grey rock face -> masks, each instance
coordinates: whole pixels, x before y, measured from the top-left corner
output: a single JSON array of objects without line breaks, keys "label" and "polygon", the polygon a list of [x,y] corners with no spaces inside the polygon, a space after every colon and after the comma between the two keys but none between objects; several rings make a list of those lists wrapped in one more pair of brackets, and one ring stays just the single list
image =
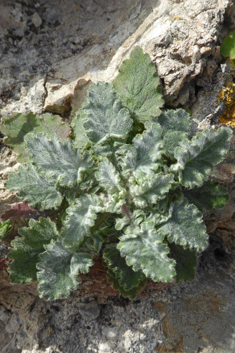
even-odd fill
[{"label": "grey rock face", "polygon": [[[116,75],[121,64],[129,55],[134,46],[139,45],[149,54],[161,79],[164,96],[168,106],[191,109],[195,127],[204,129],[217,123],[222,107],[218,107],[217,96],[227,78],[226,67],[221,67],[219,49],[222,35],[227,32],[235,16],[235,7],[232,0],[167,1],[163,0],[110,0],[64,1],[0,0],[0,116],[15,112],[31,112],[40,113],[47,111],[60,114],[65,117],[69,114],[75,86],[83,79],[96,82],[100,80],[111,82]],[[196,278],[193,282],[152,290],[132,301],[123,298],[116,294],[111,294],[101,282],[102,296],[91,290],[86,293],[78,290],[65,300],[46,302],[38,297],[35,283],[27,285],[10,285],[5,266],[0,267],[0,352],[21,353],[106,353],[147,353],[152,352],[199,353],[234,353],[235,300],[234,295],[234,196],[232,195],[229,205],[223,210],[205,216],[211,239],[209,248],[200,255]],[[0,170],[0,214],[18,199],[4,189],[4,182],[9,172],[17,169],[16,158],[5,146],[1,151]],[[3,259],[7,252],[0,250]]]}]

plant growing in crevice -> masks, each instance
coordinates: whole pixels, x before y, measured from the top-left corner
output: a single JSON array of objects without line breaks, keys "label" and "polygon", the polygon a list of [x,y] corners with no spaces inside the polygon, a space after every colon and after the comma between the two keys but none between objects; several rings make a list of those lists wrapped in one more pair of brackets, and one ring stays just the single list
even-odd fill
[{"label": "plant growing in crevice", "polygon": [[112,85],[105,83],[91,84],[86,100],[71,122],[72,134],[68,137],[64,137],[31,131],[24,136],[24,148],[30,161],[9,176],[6,187],[12,191],[17,191],[19,196],[31,206],[47,212],[47,216],[29,220],[29,225],[19,229],[19,237],[12,241],[12,249],[8,256],[13,260],[9,266],[11,282],[27,283],[37,280],[41,297],[50,300],[68,296],[71,290],[75,290],[80,282],[79,273],[88,273],[94,256],[103,256],[109,281],[125,296],[134,298],[148,278],[162,282],[193,279],[196,262],[196,251],[202,251],[207,247],[208,237],[202,217],[204,209],[223,206],[227,199],[226,190],[209,178],[212,168],[224,159],[227,153],[232,132],[229,127],[222,127],[217,130],[205,130],[190,138],[190,117],[183,109],[162,111],[163,102],[154,66],[147,55],[137,46],[132,52],[129,60],[124,61],[117,76]]}]

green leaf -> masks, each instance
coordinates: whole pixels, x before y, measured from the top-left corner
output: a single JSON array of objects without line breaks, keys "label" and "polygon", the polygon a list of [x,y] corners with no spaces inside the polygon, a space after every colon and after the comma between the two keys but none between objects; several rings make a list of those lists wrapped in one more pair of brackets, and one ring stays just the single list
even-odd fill
[{"label": "green leaf", "polygon": [[163,133],[164,137],[163,139],[164,143],[164,147],[168,156],[172,159],[174,159],[174,151],[177,146],[179,146],[180,142],[185,139],[189,135],[190,131],[191,123],[190,115],[186,111],[182,109],[175,110],[170,110],[162,112],[158,120],[163,129]]},{"label": "green leaf", "polygon": [[97,180],[99,181],[100,186],[102,186],[107,192],[111,194],[118,193],[120,198],[126,197],[125,196],[126,192],[122,185],[121,179],[119,174],[116,170],[112,163],[106,158],[103,158],[99,165],[98,170],[95,175]]},{"label": "green leaf", "polygon": [[22,163],[28,160],[29,154],[27,150],[25,149],[24,138],[28,133],[33,132],[34,134],[41,133],[47,134],[49,136],[53,136],[55,135],[62,139],[67,137],[70,133],[70,129],[68,125],[63,122],[59,116],[53,116],[47,113],[41,118],[32,113],[29,113],[25,115],[18,113],[3,118],[0,127],[1,130],[7,137],[4,142],[11,147],[15,152],[19,154],[17,160]]},{"label": "green leaf", "polygon": [[97,213],[102,212],[103,208],[99,204],[99,198],[95,195],[91,195],[87,194],[79,198],[74,205],[67,208],[66,213],[67,211],[67,216],[63,223],[61,231],[61,235],[64,240],[64,244],[69,247],[79,247],[83,241],[86,236],[90,236],[90,229],[94,224],[97,217]]},{"label": "green leaf", "polygon": [[161,97],[160,89],[156,90],[159,83],[159,79],[155,74],[155,68],[150,59],[149,55],[143,53],[143,51],[140,47],[136,47],[131,53],[129,60],[125,60],[120,68],[118,75],[113,82],[114,88],[121,98],[123,103],[135,116],[138,121],[144,123],[151,120],[151,117],[157,117],[160,113],[160,108],[163,106],[164,102]]},{"label": "green leaf", "polygon": [[110,269],[115,276],[118,281],[119,285],[126,291],[128,291],[132,289],[133,288],[138,287],[140,282],[142,282],[145,278],[145,276],[141,270],[137,271],[138,272],[133,271],[132,267],[131,267],[127,265],[125,260],[120,254],[119,250],[117,249],[115,244],[108,244],[110,245],[106,245],[103,255],[104,261],[107,267],[109,268],[108,273],[108,277],[109,275],[109,271]]},{"label": "green leaf", "polygon": [[45,251],[44,245],[49,244],[51,240],[57,238],[59,234],[58,233],[55,223],[48,218],[40,218],[38,222],[33,219],[30,219],[28,228],[24,227],[19,229],[19,234],[23,237],[18,237],[13,240],[11,244],[15,249],[11,250],[8,256],[9,258],[15,260],[9,264],[9,268],[10,278],[12,283],[27,283],[37,280],[36,273],[36,265],[39,260],[39,254]]},{"label": "green leaf", "polygon": [[54,183],[49,182],[47,178],[42,174],[37,171],[31,164],[27,164],[29,165],[19,167],[18,172],[11,173],[8,178],[8,180],[5,185],[9,190],[14,191],[18,191],[18,196],[24,200],[27,200],[28,204],[32,206],[37,206],[41,210],[56,208],[61,204],[63,198],[59,191],[58,192]]},{"label": "green leaf", "polygon": [[166,174],[160,173],[158,174],[153,174],[148,175],[138,182],[140,183],[135,185],[133,183],[130,187],[130,194],[132,195],[134,203],[141,208],[146,207],[150,204],[155,204],[159,200],[164,198],[166,194],[171,188],[174,181],[174,177],[173,174]]},{"label": "green leaf", "polygon": [[74,147],[82,149],[90,143],[90,141],[87,136],[86,133],[86,131],[83,124],[82,115],[84,113],[83,110],[80,109],[72,120],[71,125],[72,131],[74,135],[74,139],[73,142]]},{"label": "green leaf", "polygon": [[184,133],[187,137],[188,136],[190,132],[191,123],[190,114],[188,114],[185,110],[181,109],[173,110],[172,108],[171,110],[163,111],[159,117],[157,121],[162,126],[163,130],[163,134],[166,134],[170,130]]},{"label": "green leaf", "polygon": [[165,224],[159,226],[158,230],[167,236],[169,241],[187,247],[191,249],[194,248],[199,251],[203,251],[208,245],[208,236],[206,232],[206,227],[202,219],[202,213],[192,204],[188,204],[186,197],[180,200],[175,202],[171,207],[170,214],[171,216],[169,220],[167,220]]},{"label": "green leaf", "polygon": [[195,250],[185,249],[181,246],[173,243],[168,244],[168,245],[170,249],[170,255],[168,255],[176,261],[176,282],[178,282],[181,280],[185,282],[186,281],[190,281],[194,280],[195,276],[195,269],[197,265],[197,259],[196,252]]},{"label": "green leaf", "polygon": [[177,159],[177,163],[171,166],[171,170],[179,172],[179,180],[182,185],[186,187],[192,188],[195,186],[201,186],[208,178],[210,173],[215,165],[222,161],[226,156],[229,146],[229,142],[233,134],[231,129],[227,127],[222,127],[217,131],[209,130],[205,130],[202,132],[198,132],[194,138],[190,141],[186,140],[186,139],[182,141],[181,146],[176,148],[175,153],[175,158]]},{"label": "green leaf", "polygon": [[233,32],[229,34],[229,36],[224,39],[222,44],[220,48],[220,51],[223,56],[227,56],[231,58],[229,59],[235,59],[235,32]]},{"label": "green leaf", "polygon": [[92,164],[90,162],[88,153],[85,153],[82,157],[78,150],[74,150],[69,139],[62,142],[54,136],[50,140],[44,135],[34,135],[30,134],[25,139],[27,148],[32,154],[33,163],[42,170],[45,175],[51,180],[58,183],[63,186],[73,186],[78,183],[82,180],[82,176],[85,170],[90,168]]},{"label": "green leaf", "polygon": [[2,239],[4,237],[11,231],[12,227],[10,223],[10,220],[6,220],[8,221],[2,222],[4,223],[0,222],[0,239]]},{"label": "green leaf", "polygon": [[213,208],[222,208],[228,200],[229,198],[227,190],[222,186],[212,180],[208,180],[202,187],[196,187],[190,190],[186,189],[182,189],[185,196],[189,201],[189,202],[194,204],[201,212],[204,212],[205,210],[209,210]]},{"label": "green leaf", "polygon": [[160,124],[150,124],[146,130],[141,134],[136,135],[133,141],[133,146],[128,149],[124,146],[125,157],[122,158],[120,162],[122,166],[124,172],[133,171],[133,173],[136,178],[140,175],[144,174],[148,174],[152,171],[157,169],[161,163],[161,157],[163,152],[162,145],[163,147],[162,133],[162,129]]},{"label": "green leaf", "polygon": [[117,278],[114,273],[111,269],[109,269],[107,275],[109,282],[111,282],[114,289],[119,290],[122,296],[127,297],[131,299],[135,299],[136,296],[141,289],[142,288],[146,285],[147,280],[146,278],[142,281],[141,281],[137,287],[133,287],[133,288],[129,290],[125,290],[124,287],[121,286]]},{"label": "green leaf", "polygon": [[81,281],[81,280],[78,276],[79,272],[83,273],[87,273],[92,265],[92,259],[89,254],[83,253],[74,254],[72,253],[64,247],[61,240],[57,241],[52,241],[49,245],[45,246],[46,251],[40,255],[40,261],[37,265],[38,272],[37,276],[39,283],[38,288],[41,297],[47,300],[53,300],[66,297],[70,294],[71,291],[76,290]]},{"label": "green leaf", "polygon": [[124,108],[113,91],[112,86],[106,83],[98,83],[91,86],[88,93],[87,101],[83,107],[82,118],[84,127],[87,135],[90,140],[95,143],[102,143],[110,138],[126,139],[132,127],[132,119],[130,119],[130,114],[128,110]]},{"label": "green leaf", "polygon": [[120,241],[117,247],[120,250],[121,256],[126,258],[127,265],[132,266],[135,272],[136,271],[142,270],[146,276],[151,278],[155,281],[171,282],[175,275],[174,264],[175,266],[175,261],[167,257],[169,250],[168,246],[163,243],[164,238],[163,234],[155,230],[155,223],[146,221],[146,222],[141,223],[140,227],[134,227],[130,226],[126,228],[124,235],[120,237]]}]

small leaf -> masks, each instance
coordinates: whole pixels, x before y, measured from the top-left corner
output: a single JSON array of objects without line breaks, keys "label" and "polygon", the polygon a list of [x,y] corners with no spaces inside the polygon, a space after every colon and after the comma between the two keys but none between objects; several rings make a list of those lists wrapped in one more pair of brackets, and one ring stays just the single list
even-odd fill
[{"label": "small leaf", "polygon": [[12,227],[10,224],[10,220],[6,220],[8,221],[2,222],[4,223],[0,222],[0,239],[2,239],[4,237],[11,231]]},{"label": "small leaf", "polygon": [[137,134],[133,140],[133,147],[131,147],[127,151],[124,145],[124,151],[125,155],[120,162],[122,166],[123,170],[128,172],[129,170],[133,171],[135,176],[142,175],[143,173],[148,174],[159,167],[159,163],[161,163],[161,158],[163,151],[162,129],[160,124],[153,124],[147,127],[149,128],[142,133],[144,134]]},{"label": "small leaf", "polygon": [[172,159],[174,159],[174,154],[175,148],[179,146],[180,142],[186,138],[187,138],[190,132],[191,123],[190,116],[185,110],[181,109],[173,110],[174,109],[162,112],[158,120],[163,129],[163,133],[164,137],[163,139],[164,143],[164,147],[168,156]]},{"label": "small leaf", "polygon": [[5,185],[9,190],[14,191],[18,191],[18,196],[23,199],[27,201],[29,205],[33,206],[37,206],[39,210],[43,210],[47,209],[56,208],[61,204],[63,198],[59,191],[56,190],[56,184],[49,182],[47,178],[43,175],[37,172],[37,171],[31,164],[27,164],[29,165],[19,167],[18,172],[11,173],[8,178],[8,180]]},{"label": "small leaf", "polygon": [[230,59],[235,59],[235,32],[233,32],[229,34],[229,36],[224,39],[222,44],[220,48],[220,51],[223,56],[230,57]]},{"label": "small leaf", "polygon": [[181,280],[185,282],[186,281],[190,281],[194,280],[195,276],[195,269],[197,265],[197,259],[196,252],[195,250],[185,249],[181,246],[173,243],[169,243],[168,245],[170,249],[170,255],[168,255],[176,261],[176,282],[178,282]]},{"label": "small leaf", "polygon": [[49,139],[45,136],[41,134],[33,136],[35,135],[29,134],[26,139],[26,148],[30,151],[32,155],[33,163],[42,170],[45,175],[51,180],[58,183],[63,186],[73,186],[82,180],[82,175],[85,170],[90,168],[92,164],[90,162],[88,153],[85,153],[82,157],[78,150],[73,150],[70,140],[65,140],[64,142],[60,142],[55,136]]},{"label": "small leaf", "polygon": [[109,269],[107,275],[109,282],[111,282],[114,289],[119,290],[122,296],[127,297],[131,299],[135,299],[136,296],[141,289],[142,288],[146,285],[147,280],[146,278],[142,281],[141,281],[137,287],[133,287],[133,288],[129,290],[125,290],[124,287],[121,286],[117,278],[114,273],[111,269]]},{"label": "small leaf", "polygon": [[40,261],[37,265],[38,272],[37,277],[39,282],[38,289],[41,297],[47,300],[54,300],[68,296],[72,290],[76,290],[81,281],[81,280],[78,276],[79,272],[83,273],[87,273],[91,265],[92,267],[92,259],[89,254],[83,253],[74,254],[72,253],[64,247],[61,240],[57,241],[53,241],[45,247],[46,251],[40,255]]},{"label": "small leaf", "polygon": [[164,135],[169,131],[176,131],[181,132],[188,136],[190,132],[191,123],[190,114],[189,114],[183,109],[179,109],[175,110],[171,109],[172,110],[163,111],[157,120],[163,129],[163,133]]},{"label": "small leaf", "polygon": [[121,256],[126,258],[126,262],[128,265],[133,267],[134,271],[142,270],[146,276],[151,278],[155,281],[171,282],[175,275],[174,264],[175,266],[175,261],[167,257],[169,250],[168,246],[163,243],[164,238],[163,234],[155,230],[154,222],[145,222],[141,223],[140,227],[134,227],[130,226],[126,228],[124,235],[120,237],[120,241],[117,247],[120,250]]},{"label": "small leaf", "polygon": [[127,265],[125,260],[120,254],[119,250],[117,249],[115,244],[108,244],[110,245],[106,245],[103,255],[104,261],[106,265],[109,268],[108,273],[110,269],[117,279],[119,284],[125,291],[129,291],[133,288],[138,287],[140,282],[142,282],[145,278],[145,277],[142,271],[140,270],[136,272],[131,267]]},{"label": "small leaf", "polygon": [[168,240],[184,247],[194,248],[199,251],[203,251],[208,245],[208,236],[206,232],[206,227],[202,219],[202,213],[192,204],[188,204],[187,200],[188,199],[184,198],[180,200],[173,203],[170,210],[171,218],[158,228],[159,231],[168,236]]},{"label": "small leaf", "polygon": [[222,186],[212,180],[208,180],[202,187],[196,187],[190,190],[186,189],[182,189],[185,196],[189,201],[189,202],[194,204],[201,212],[204,212],[205,210],[209,210],[213,208],[222,208],[228,200],[229,198],[227,190]]},{"label": "small leaf", "polygon": [[51,136],[55,135],[63,139],[67,137],[70,133],[70,129],[68,125],[62,122],[61,118],[58,116],[53,116],[47,113],[41,118],[32,113],[29,113],[25,115],[18,113],[2,118],[1,130],[7,137],[4,142],[12,148],[15,152],[19,154],[17,160],[22,163],[28,160],[29,154],[27,150],[25,149],[24,138],[28,133],[32,132],[35,134],[39,133],[43,133]]},{"label": "small leaf", "polygon": [[50,243],[51,239],[55,239],[59,235],[57,231],[55,223],[48,218],[40,218],[38,222],[33,219],[30,219],[28,228],[24,227],[19,229],[19,234],[23,237],[18,237],[13,240],[11,244],[15,249],[11,250],[8,256],[9,258],[15,260],[9,264],[9,269],[10,277],[12,283],[27,283],[37,280],[36,273],[36,265],[39,260],[39,254],[45,251],[44,245]]},{"label": "small leaf", "polygon": [[196,135],[191,141],[183,140],[180,146],[175,149],[175,158],[177,159],[177,163],[171,166],[171,170],[179,172],[179,180],[182,185],[186,187],[192,188],[195,186],[201,186],[208,178],[210,173],[215,165],[222,161],[225,158],[229,148],[229,142],[233,134],[231,129],[226,127],[221,127],[217,132],[210,130],[205,130],[202,132],[198,132]]},{"label": "small leaf", "polygon": [[134,113],[137,120],[144,123],[151,120],[151,117],[157,117],[160,113],[160,108],[163,106],[164,102],[161,97],[160,91],[157,87],[159,83],[159,79],[155,74],[155,68],[150,59],[149,54],[144,54],[142,49],[140,47],[136,47],[131,53],[129,60],[125,60],[119,70],[119,73],[113,82],[114,89],[119,95],[124,105],[133,113]]},{"label": "small leaf", "polygon": [[141,180],[139,180],[139,184],[134,185],[133,183],[130,187],[130,194],[132,195],[134,203],[141,208],[146,207],[150,204],[155,204],[159,200],[164,198],[166,194],[171,188],[174,181],[174,177],[173,174],[167,174],[160,173],[156,174],[151,174],[147,176]]},{"label": "small leaf", "polygon": [[107,158],[103,158],[99,165],[98,170],[95,175],[97,180],[99,181],[100,186],[102,186],[107,192],[111,194],[118,193],[120,198],[126,197],[125,196],[126,192],[122,185],[122,184],[119,173],[118,173],[113,165]]},{"label": "small leaf", "polygon": [[80,109],[76,114],[76,115],[72,120],[71,125],[72,131],[74,135],[73,145],[74,147],[82,149],[90,143],[90,141],[87,136],[86,133],[86,131],[84,127],[82,118],[83,110]]},{"label": "small leaf", "polygon": [[118,99],[111,86],[106,83],[99,83],[91,86],[88,92],[87,101],[83,107],[82,117],[84,128],[89,139],[94,143],[101,143],[110,138],[126,139],[132,127],[132,119],[130,119],[130,112],[125,108],[123,108],[121,103]]},{"label": "small leaf", "polygon": [[67,216],[63,224],[61,231],[61,235],[64,240],[64,244],[70,247],[79,247],[83,241],[86,236],[90,236],[90,229],[94,224],[97,217],[97,213],[104,211],[100,206],[98,197],[95,195],[92,196],[88,194],[81,197],[77,200],[75,204],[67,208],[66,213],[67,211]]}]

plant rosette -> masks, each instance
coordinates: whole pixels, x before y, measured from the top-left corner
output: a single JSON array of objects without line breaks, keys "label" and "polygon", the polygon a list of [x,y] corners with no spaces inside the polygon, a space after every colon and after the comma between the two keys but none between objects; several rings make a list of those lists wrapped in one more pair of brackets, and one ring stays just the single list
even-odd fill
[{"label": "plant rosette", "polygon": [[[112,85],[104,82],[90,85],[85,101],[72,120],[70,134],[67,126],[63,127],[57,117],[49,121],[48,115],[42,118],[46,120],[52,132],[44,132],[42,120],[34,116],[30,120],[34,125],[25,123],[28,118],[19,114],[13,126],[11,117],[3,119],[2,130],[8,137],[8,142],[15,150],[19,149],[21,161],[29,161],[20,166],[18,171],[10,174],[5,186],[31,205],[48,216],[29,220],[28,227],[19,228],[19,236],[12,241],[12,248],[8,256],[12,261],[9,266],[11,283],[27,283],[38,280],[38,289],[41,297],[50,300],[66,297],[79,286],[81,281],[79,274],[87,273],[93,262],[93,258],[102,256],[109,280],[122,295],[134,298],[149,277],[155,281],[167,282],[193,279],[197,260],[197,252],[203,251],[208,246],[208,238],[202,212],[213,207],[222,207],[228,198],[226,190],[209,178],[213,167],[226,157],[233,131],[228,127],[221,127],[216,130],[205,130],[190,138],[190,115],[182,109],[162,111],[163,102],[155,69],[148,55],[143,53],[142,48],[136,47],[132,52],[129,60],[124,61]],[[24,125],[24,132],[20,146],[13,142],[17,123],[21,132]],[[6,229],[8,223],[1,227]]]}]

